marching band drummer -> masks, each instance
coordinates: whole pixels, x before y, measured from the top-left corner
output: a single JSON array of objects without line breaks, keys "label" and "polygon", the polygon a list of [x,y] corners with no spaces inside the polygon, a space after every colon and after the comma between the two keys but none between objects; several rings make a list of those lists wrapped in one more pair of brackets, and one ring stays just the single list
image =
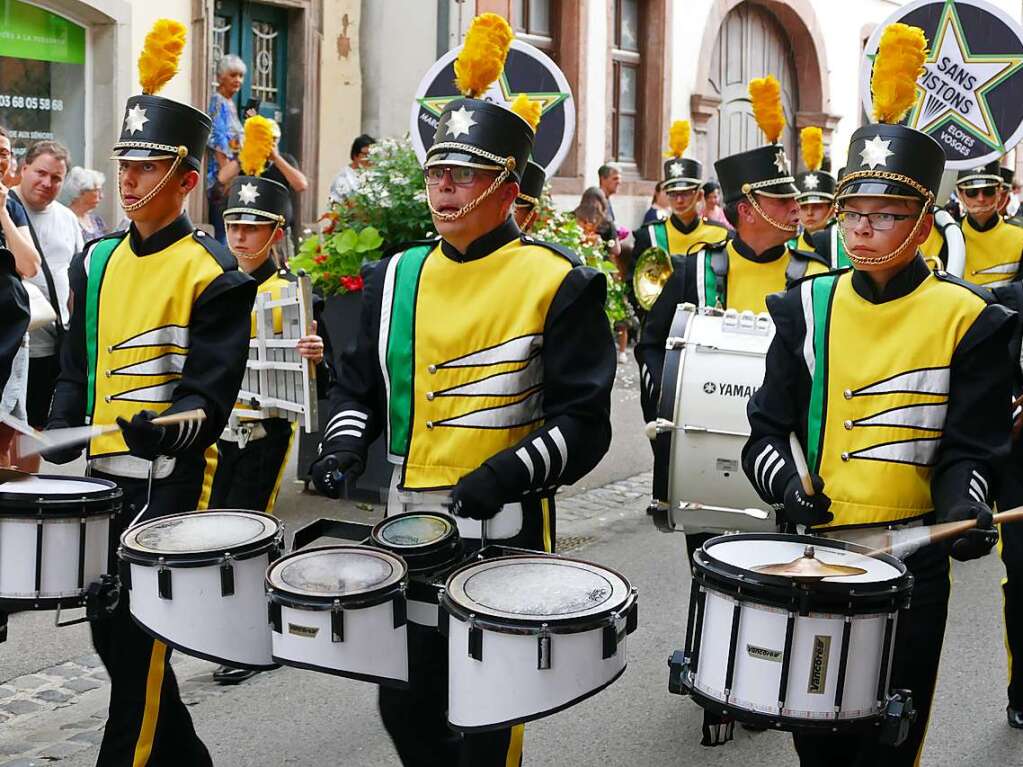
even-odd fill
[{"label": "marching band drummer", "polygon": [[[343,354],[319,457],[310,470],[318,490],[337,498],[343,473],[353,477],[363,469],[368,445],[383,431],[395,470],[387,513],[441,508],[447,497],[470,549],[479,544],[484,521],[488,540],[551,552],[555,541],[554,492],[557,485],[573,483],[592,469],[605,453],[610,441],[610,394],[617,364],[604,306],[607,283],[598,271],[582,266],[573,253],[522,235],[510,215],[532,142],[540,107],[519,96],[511,110],[479,97],[498,75],[513,34],[502,17],[488,13],[475,18],[455,67],[458,89],[465,95],[444,108],[424,168],[428,201],[440,239],[408,245],[366,269],[360,332],[354,345]],[[446,726],[447,644],[435,629],[410,622],[410,690],[380,689],[381,716],[404,765],[506,766],[521,763],[523,727],[519,725],[490,732],[456,735]],[[487,51],[501,51],[496,62]]]},{"label": "marching band drummer", "polygon": [[[813,125],[802,129],[800,133],[801,154],[807,170],[795,175],[795,183],[798,193],[796,199],[799,205],[799,218],[801,229],[800,235],[788,244],[792,250],[815,251],[817,237],[830,236],[834,222],[832,218],[832,207],[836,182],[834,176],[822,169],[824,157],[823,136],[822,129]],[[840,260],[830,262],[833,268],[848,266],[847,258],[843,264]]]},{"label": "marching band drummer", "polygon": [[514,204],[514,217],[517,225],[522,232],[530,232],[537,218],[539,205],[546,180],[546,176],[544,168],[533,160],[529,160],[523,172],[518,195]]},{"label": "marching band drummer", "polygon": [[[976,518],[978,525],[945,547],[925,547],[904,560],[915,579],[911,609],[897,627],[891,678],[891,687],[910,689],[917,715],[902,746],[883,745],[874,732],[860,735],[793,734],[801,766],[883,765],[894,767],[918,765],[931,708],[946,621],[949,590],[949,554],[961,561],[986,555],[998,540],[988,503],[1009,449],[1009,370],[1004,361],[1014,314],[994,302],[991,294],[940,271],[931,272],[917,250],[931,228],[931,207],[946,159],[940,145],[928,135],[898,124],[915,97],[914,83],[923,70],[926,42],[920,29],[894,23],[885,29],[873,68],[875,123],[857,129],[849,142],[849,169],[837,188],[839,226],[854,268],[809,278],[768,302],[777,332],[768,351],[765,380],[748,405],[751,435],[743,451],[743,469],[763,499],[782,510],[787,521],[820,532],[855,527],[893,527]],[[788,446],[793,431],[806,452],[814,493],[804,492]]]},{"label": "marching band drummer", "polygon": [[[118,422],[122,431],[94,437],[86,448],[90,475],[112,480],[123,489],[125,505],[116,535],[137,516],[146,519],[207,507],[216,456],[215,442],[227,422],[244,371],[255,282],[239,270],[233,256],[211,237],[196,229],[182,211],[188,195],[200,181],[199,171],[211,125],[205,112],[154,94],[176,70],[176,60],[164,52],[185,47],[185,27],[177,22],[160,19],[148,35],[138,65],[144,94],[128,98],[120,138],[114,146],[121,205],[131,222],[129,230],[90,242],[69,272],[74,304],[47,428]],[[210,755],[195,731],[169,662],[171,649],[139,628],[129,615],[127,591],[122,591],[115,613],[90,624],[94,644],[111,678],[111,698],[98,763],[105,767],[210,766]],[[199,409],[206,420],[163,426],[152,424],[152,417]],[[76,458],[81,448],[66,448],[44,454],[48,461],[64,464]]]},{"label": "marching band drummer", "polygon": [[999,161],[995,160],[984,166],[959,172],[956,180],[957,194],[966,211],[966,216],[961,225],[966,244],[966,263],[963,277],[973,283],[991,288],[1008,284],[1018,278],[1023,251],[1023,229],[1007,224],[999,213],[1004,193]]}]

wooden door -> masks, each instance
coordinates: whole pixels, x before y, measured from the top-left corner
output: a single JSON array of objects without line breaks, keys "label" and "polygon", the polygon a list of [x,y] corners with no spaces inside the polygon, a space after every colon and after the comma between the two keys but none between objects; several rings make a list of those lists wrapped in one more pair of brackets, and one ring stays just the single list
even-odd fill
[{"label": "wooden door", "polygon": [[787,126],[781,138],[794,170],[797,158],[795,120],[798,104],[797,82],[791,44],[777,19],[765,8],[750,2],[744,2],[731,10],[721,25],[713,51],[709,79],[709,91],[721,99],[719,112],[708,124],[706,160],[710,166],[715,159],[765,144],[765,139],[753,118],[747,83],[752,79],[772,73],[781,83],[782,100]]}]

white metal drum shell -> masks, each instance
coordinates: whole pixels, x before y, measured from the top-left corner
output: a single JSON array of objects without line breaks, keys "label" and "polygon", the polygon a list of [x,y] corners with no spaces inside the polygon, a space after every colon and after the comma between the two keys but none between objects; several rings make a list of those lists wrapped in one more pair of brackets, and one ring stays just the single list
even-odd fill
[{"label": "white metal drum shell", "polygon": [[390,600],[367,607],[347,607],[342,610],[343,641],[332,642],[331,611],[295,608],[280,602],[287,599],[287,595],[277,594],[275,598],[280,604],[281,632],[272,630],[273,659],[278,663],[393,686],[406,686],[409,678],[407,624],[394,628],[394,601]]},{"label": "white metal drum shell", "polygon": [[[88,585],[108,572],[110,518],[108,514],[84,516],[86,531],[83,587],[79,587],[78,558],[80,543],[80,519],[72,517],[61,517],[50,519],[26,516],[21,518],[9,517],[0,518],[0,599],[23,599],[30,603],[34,599],[62,599],[83,596]],[[41,580],[39,592],[35,588],[35,575],[37,564],[37,528],[40,523],[43,529]]]},{"label": "white metal drum shell", "polygon": [[190,655],[239,667],[264,669],[273,667],[271,632],[268,619],[264,578],[271,559],[268,551],[249,558],[231,561],[234,571],[234,594],[222,597],[220,564],[213,564],[197,567],[169,566],[172,587],[171,600],[159,597],[158,567],[129,563],[131,584],[130,612],[142,628],[165,643]]},{"label": "white metal drum shell", "polygon": [[[777,529],[773,510],[761,500],[745,475],[741,465],[741,450],[750,432],[746,409],[749,392],[758,389],[764,378],[767,350],[775,332],[774,324],[764,315],[701,312],[679,307],[678,312],[688,312],[677,379],[662,383],[674,391],[674,406],[668,486],[672,520],[675,526],[691,533],[732,531],[767,532]],[[702,508],[703,505],[738,509],[755,508],[768,512],[768,518],[760,520],[748,515]],[[754,330],[741,328],[741,321],[754,323]]]},{"label": "white metal drum shell", "polygon": [[[854,615],[850,617],[851,627],[841,710],[836,713],[834,706],[845,616],[811,613],[807,616],[795,615],[795,621],[784,709],[779,710],[778,701],[788,613],[783,609],[742,601],[731,692],[726,696],[725,683],[735,599],[707,588],[694,687],[707,696],[731,706],[762,714],[810,720],[852,720],[879,716],[884,702],[877,700],[887,614]],[[809,683],[815,657],[827,656],[819,671],[824,685]],[[822,653],[815,645],[817,637],[826,637],[827,652]],[[881,688],[888,691],[888,678]],[[891,657],[886,665],[890,675]]]},{"label": "white metal drum shell", "polygon": [[602,628],[594,628],[578,633],[550,635],[550,669],[538,669],[538,636],[504,633],[482,628],[482,660],[478,661],[468,654],[469,623],[450,616],[448,622],[449,695],[448,718],[451,726],[460,731],[483,731],[537,719],[573,705],[607,687],[624,672],[627,661],[627,639],[624,628],[619,632],[617,651],[610,658],[603,660]]}]

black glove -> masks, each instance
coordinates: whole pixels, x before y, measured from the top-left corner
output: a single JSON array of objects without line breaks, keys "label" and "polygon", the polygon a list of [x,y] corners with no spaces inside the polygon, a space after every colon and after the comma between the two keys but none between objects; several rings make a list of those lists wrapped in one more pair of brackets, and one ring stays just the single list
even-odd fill
[{"label": "black glove", "polygon": [[143,410],[137,414],[129,421],[120,416],[116,419],[130,453],[134,456],[147,460],[152,461],[162,454],[161,448],[167,435],[167,427],[153,424],[152,420],[157,417],[157,413],[150,410]]},{"label": "black glove", "polygon": [[959,521],[976,519],[977,525],[952,541],[950,548],[950,554],[954,559],[964,562],[984,556],[998,543],[998,530],[994,527],[992,512],[985,504],[972,501],[963,501],[951,508],[947,516],[947,521]]},{"label": "black glove", "polygon": [[355,480],[363,473],[364,465],[362,457],[355,453],[348,451],[323,454],[310,466],[310,474],[317,491],[324,496],[334,499],[340,498],[346,478]]},{"label": "black glove", "polygon": [[831,503],[831,499],[823,493],[824,481],[819,475],[811,475],[811,480],[815,495],[809,496],[805,493],[799,476],[795,475],[790,479],[784,494],[784,514],[787,521],[793,524],[801,524],[811,527],[827,524],[833,520],[833,515],[829,510]]},{"label": "black glove", "polygon": [[452,512],[455,516],[466,517],[481,521],[490,519],[498,513],[503,505],[502,495],[496,472],[486,464],[462,477],[452,491]]},{"label": "black glove", "polygon": [[[67,447],[57,448],[50,450],[44,450],[41,454],[46,461],[56,464],[63,464],[68,463],[76,459],[81,455],[83,448],[80,446],[69,446]],[[58,419],[50,420],[46,425],[45,430],[66,428],[71,425],[64,420]]]}]

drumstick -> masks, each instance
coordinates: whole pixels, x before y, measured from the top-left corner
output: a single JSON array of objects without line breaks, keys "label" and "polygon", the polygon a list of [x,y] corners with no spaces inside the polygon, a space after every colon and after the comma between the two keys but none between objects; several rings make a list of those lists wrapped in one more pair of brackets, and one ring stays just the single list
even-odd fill
[{"label": "drumstick", "polygon": [[[19,454],[24,457],[36,455],[46,450],[74,447],[88,443],[92,438],[119,431],[121,427],[115,423],[56,429],[36,433],[32,435],[24,434],[19,438]],[[163,426],[204,421],[206,417],[204,410],[197,409],[158,417],[151,420],[154,425]]]},{"label": "drumstick", "polygon": [[[902,558],[926,546],[958,536],[976,527],[976,520],[963,520],[961,521],[941,523],[920,528],[909,528],[904,531],[891,531],[892,533],[905,532],[909,534],[909,539],[900,542],[894,540],[883,546],[873,549],[862,556],[870,557],[882,554],[891,554]],[[993,524],[1007,524],[1023,521],[1023,506],[1019,506],[993,515]],[[841,534],[836,533],[836,538]]]},{"label": "drumstick", "polygon": [[815,493],[806,460],[800,443],[796,435],[793,431],[789,436],[789,444],[792,457],[804,491],[809,496],[813,496]]}]

